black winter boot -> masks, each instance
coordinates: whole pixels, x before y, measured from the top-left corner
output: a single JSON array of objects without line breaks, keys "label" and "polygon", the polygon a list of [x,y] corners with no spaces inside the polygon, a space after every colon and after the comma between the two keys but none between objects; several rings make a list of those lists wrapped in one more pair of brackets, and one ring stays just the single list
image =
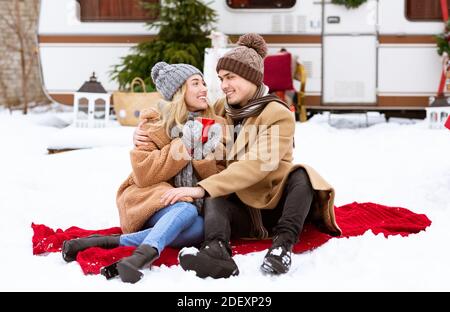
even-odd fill
[{"label": "black winter boot", "polygon": [[124,258],[117,262],[117,271],[120,277],[123,282],[132,283],[136,283],[143,277],[143,273],[139,271],[142,267],[151,265],[159,256],[157,249],[149,245],[142,244],[135,250],[131,256]]},{"label": "black winter boot", "polygon": [[62,257],[66,262],[70,262],[76,260],[77,253],[91,247],[99,247],[107,249],[110,249],[118,247],[120,243],[120,235],[114,235],[106,236],[95,234],[90,236],[86,237],[63,241],[62,252]]},{"label": "black winter boot", "polygon": [[191,252],[192,248],[186,248],[181,250],[179,254],[179,262],[182,268],[187,271],[191,270],[196,272],[196,275],[201,278],[209,277],[218,278],[227,278],[231,276],[235,276],[239,274],[238,268],[231,256],[231,249],[228,244],[218,240],[215,240],[208,243],[205,243],[201,249],[196,253]]},{"label": "black winter boot", "polygon": [[265,256],[263,263],[261,266],[261,270],[266,273],[273,274],[281,274],[286,273],[289,271],[291,264],[291,256],[293,245],[292,240],[289,239],[287,234],[280,234],[274,238],[272,245]]}]

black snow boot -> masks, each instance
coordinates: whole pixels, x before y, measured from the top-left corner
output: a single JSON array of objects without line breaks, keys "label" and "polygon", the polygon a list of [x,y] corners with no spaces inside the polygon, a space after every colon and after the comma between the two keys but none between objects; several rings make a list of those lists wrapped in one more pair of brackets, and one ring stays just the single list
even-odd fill
[{"label": "black snow boot", "polygon": [[193,248],[186,248],[180,251],[179,256],[179,261],[182,268],[186,271],[190,270],[195,271],[197,276],[201,278],[209,277],[216,278],[227,278],[231,276],[235,276],[239,274],[238,268],[231,256],[231,249],[228,244],[218,240],[215,240],[204,244],[200,250],[196,252],[192,252]]},{"label": "black snow boot", "polygon": [[266,273],[273,274],[283,274],[288,272],[290,268],[291,264],[291,256],[293,245],[292,240],[288,238],[288,235],[284,234],[280,234],[274,238],[272,245],[265,256],[265,257],[261,266],[261,270]]},{"label": "black snow boot", "polygon": [[135,250],[131,256],[122,259],[116,263],[117,272],[123,282],[132,283],[136,283],[143,277],[143,273],[138,270],[142,269],[145,266],[151,265],[159,256],[157,249],[151,246],[146,244],[142,244]]},{"label": "black snow boot", "polygon": [[99,247],[107,249],[110,249],[118,247],[120,243],[120,235],[114,235],[106,236],[96,234],[86,237],[63,241],[62,252],[62,257],[66,262],[70,262],[76,260],[77,253],[91,247]]}]

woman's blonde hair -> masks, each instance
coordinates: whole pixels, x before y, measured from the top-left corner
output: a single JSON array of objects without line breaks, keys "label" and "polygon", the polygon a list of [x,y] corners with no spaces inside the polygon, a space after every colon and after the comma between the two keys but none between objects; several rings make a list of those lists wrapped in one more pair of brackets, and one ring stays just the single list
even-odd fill
[{"label": "woman's blonde hair", "polygon": [[[186,81],[182,86],[174,95],[171,101],[161,100],[160,107],[162,117],[161,120],[161,125],[165,128],[166,132],[169,137],[171,136],[171,131],[173,127],[177,126],[181,128],[187,121],[189,111],[188,111],[186,102],[185,101],[185,97],[187,89]],[[215,112],[212,106],[208,103],[207,109],[200,111],[200,117],[215,118],[216,116]]]}]

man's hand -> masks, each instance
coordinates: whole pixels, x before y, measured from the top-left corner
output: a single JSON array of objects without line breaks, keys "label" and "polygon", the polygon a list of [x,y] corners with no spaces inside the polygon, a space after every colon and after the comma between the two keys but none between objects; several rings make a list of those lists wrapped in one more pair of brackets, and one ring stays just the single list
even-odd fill
[{"label": "man's hand", "polygon": [[165,204],[163,205],[167,206],[173,204],[179,201],[181,198],[186,197],[190,197],[195,199],[198,198],[203,198],[205,195],[205,190],[201,187],[180,187],[169,190],[161,196],[161,198],[160,202]]},{"label": "man's hand", "polygon": [[151,141],[147,133],[144,129],[144,126],[147,121],[148,120],[142,120],[138,125],[135,130],[133,136],[133,143],[136,148],[149,146],[149,144]]}]

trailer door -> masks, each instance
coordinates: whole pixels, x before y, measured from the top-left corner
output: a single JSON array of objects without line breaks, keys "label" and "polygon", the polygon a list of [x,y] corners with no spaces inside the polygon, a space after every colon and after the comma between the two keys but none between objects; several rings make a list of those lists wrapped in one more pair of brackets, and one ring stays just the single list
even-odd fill
[{"label": "trailer door", "polygon": [[322,84],[323,96],[322,100],[323,104],[377,104],[377,31],[376,27],[377,15],[377,1],[370,0],[363,5],[356,9],[347,9],[342,6],[324,2],[323,55],[323,75]]}]

